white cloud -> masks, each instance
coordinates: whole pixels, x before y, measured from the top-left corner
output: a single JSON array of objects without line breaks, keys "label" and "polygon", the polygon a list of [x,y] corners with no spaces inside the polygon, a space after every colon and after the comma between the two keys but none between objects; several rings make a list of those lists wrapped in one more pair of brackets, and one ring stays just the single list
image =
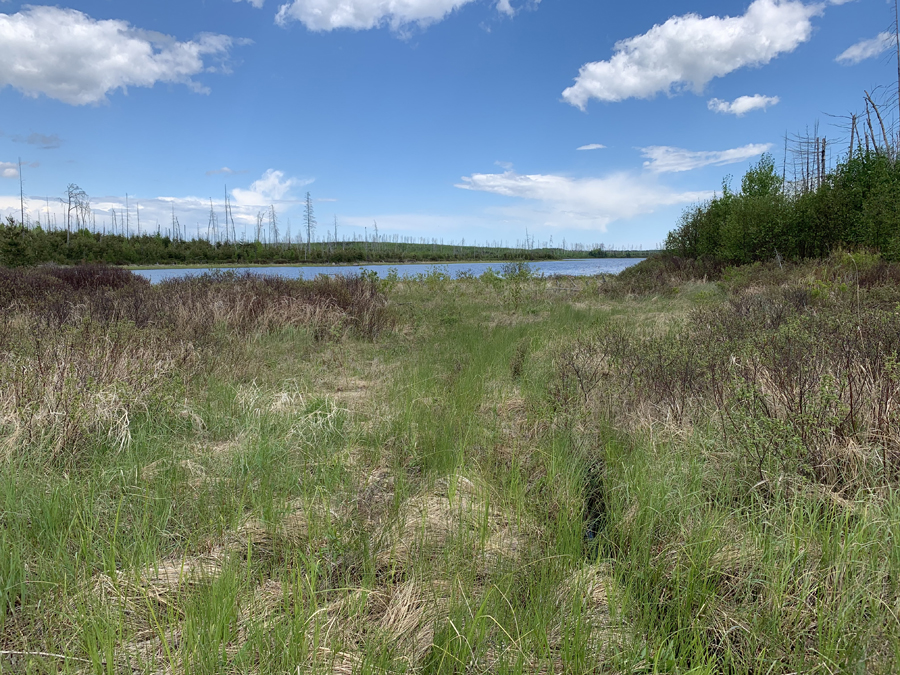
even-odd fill
[{"label": "white cloud", "polygon": [[[245,0],[254,7],[258,9],[260,9],[263,7],[265,0]],[[242,0],[234,0],[234,2],[240,2],[244,0]]]},{"label": "white cloud", "polygon": [[[145,233],[156,233],[158,225],[162,233],[171,228],[173,207],[177,218],[189,238],[207,235],[211,205],[215,213],[220,235],[224,236],[225,206],[223,198],[213,199],[193,196],[179,197],[160,196],[143,198],[132,195],[127,203],[128,218],[126,220],[126,201],[124,197],[112,196],[91,197],[91,210],[98,229],[112,232],[114,210],[118,226],[116,232],[123,232],[127,220],[132,234],[138,234],[138,209],[140,212],[140,232]],[[268,208],[271,202],[261,205],[241,205],[233,201],[230,205],[238,238],[253,238],[257,212]],[[44,197],[25,195],[26,218],[47,223],[47,203]],[[16,194],[8,197],[0,196],[0,217],[12,215],[19,220],[19,198]],[[52,197],[48,202],[51,215],[49,222],[61,226],[65,221],[65,207]],[[283,233],[291,204],[274,202]]]},{"label": "white cloud", "polygon": [[212,68],[204,61],[209,58],[226,58],[233,45],[244,43],[223,35],[204,34],[191,41],[180,42],[168,36],[139,30],[120,20],[96,20],[79,11],[48,6],[30,6],[14,14],[0,14],[0,88],[10,85],[30,97],[46,96],[74,105],[104,102],[109,92],[133,86],[151,87],[158,82],[185,84],[197,92],[207,91],[191,78]]},{"label": "white cloud", "polygon": [[709,196],[709,192],[675,192],[646,177],[620,173],[601,178],[576,179],[557,175],[521,175],[509,170],[501,174],[475,174],[463,178],[459,188],[542,202],[546,210],[546,224],[605,229],[613,221],[653,212],[656,208],[694,202]]},{"label": "white cloud", "polygon": [[223,167],[220,169],[207,171],[206,174],[207,176],[218,175],[222,174],[225,175],[231,175],[247,173],[247,170],[234,170],[227,167]]},{"label": "white cloud", "polygon": [[497,0],[496,9],[501,13],[511,16],[515,15],[515,9],[511,5],[509,0]]},{"label": "white cloud", "polygon": [[16,163],[8,162],[0,162],[0,178],[19,178],[18,166]]},{"label": "white cloud", "polygon": [[[142,198],[132,195],[127,203],[128,215],[126,219],[126,200],[122,197],[111,196],[91,197],[91,210],[99,230],[113,231],[113,210],[116,215],[117,233],[122,233],[128,221],[131,234],[136,234],[138,230],[138,211],[140,211],[140,233],[155,233],[158,229],[165,234],[172,224],[173,206],[177,219],[189,238],[200,236],[206,237],[210,220],[209,216],[211,205],[215,213],[220,235],[224,237],[225,207],[223,198],[212,200],[195,196]],[[238,239],[244,236],[249,238],[255,225],[255,215],[261,208],[241,207],[232,203],[231,208]],[[36,199],[32,204],[31,218],[43,221],[47,220],[46,205],[43,199]],[[58,225],[65,222],[65,208],[50,200],[50,210],[54,217],[49,221]]]},{"label": "white cloud", "polygon": [[744,115],[749,112],[760,109],[765,110],[770,106],[777,105],[780,101],[779,97],[770,97],[758,94],[751,96],[741,96],[730,102],[714,98],[708,102],[708,109],[718,113],[737,115],[739,117]]},{"label": "white cloud", "polygon": [[[283,26],[292,21],[300,21],[311,31],[328,31],[341,28],[360,30],[372,29],[386,25],[398,31],[412,24],[422,27],[443,20],[448,14],[476,0],[291,0],[279,7],[275,22]],[[516,10],[509,0],[496,0],[495,6],[498,12],[512,17]]]},{"label": "white cloud", "polygon": [[653,146],[641,148],[642,155],[649,160],[643,163],[644,168],[655,173],[671,173],[688,171],[708,166],[721,166],[744,161],[757,156],[771,149],[772,144],[750,144],[739,148],[720,151],[691,151],[669,146]]},{"label": "white cloud", "polygon": [[864,60],[878,56],[887,50],[893,48],[894,36],[887,32],[883,32],[874,38],[863,40],[853,45],[837,56],[835,60],[840,63],[853,65],[859,63]]},{"label": "white cloud", "polygon": [[592,150],[605,149],[607,146],[600,144],[587,144],[589,145],[584,145],[577,148],[578,151],[588,151]]},{"label": "white cloud", "polygon": [[563,100],[583,110],[591,98],[614,103],[629,98],[649,98],[661,92],[670,93],[689,88],[699,93],[709,81],[743,67],[767,63],[783,52],[789,52],[810,38],[812,30],[811,18],[823,12],[823,6],[818,4],[805,5],[795,0],[754,0],[744,15],[736,17],[701,17],[695,14],[673,17],[661,25],[656,25],[646,33],[616,43],[615,52],[610,60],[588,63],[582,66],[574,85],[563,91]]},{"label": "white cloud", "polygon": [[232,190],[232,195],[237,206],[258,207],[262,208],[274,203],[292,200],[291,190],[296,187],[300,187],[312,183],[314,179],[285,178],[285,172],[268,169],[261,178],[251,184],[249,190],[237,188]]},{"label": "white cloud", "polygon": [[[224,236],[225,202],[221,196],[216,199],[196,196],[168,196],[146,197],[132,194],[127,202],[124,196],[101,196],[91,195],[91,209],[98,230],[112,232],[114,210],[118,225],[117,232],[122,232],[126,222],[126,204],[131,234],[137,234],[139,209],[141,233],[155,233],[158,228],[164,235],[171,226],[173,211],[188,238],[207,237],[211,205],[215,214],[220,236]],[[294,220],[292,235],[295,241],[299,233],[298,224],[302,215],[302,206],[299,200],[292,200],[285,186],[298,187],[312,182],[270,175],[268,171],[261,179],[253,184],[250,191],[233,190],[230,208],[238,239],[254,239],[257,214],[273,205],[276,210],[282,239],[286,236],[289,218]],[[25,194],[26,219],[60,227],[65,221],[65,205],[55,198]],[[20,212],[18,185],[14,184],[14,194],[0,195],[0,221],[11,215],[18,221]],[[237,192],[256,195],[251,203],[238,202]],[[5,177],[4,169],[16,170],[16,164],[0,162],[0,177]],[[51,216],[47,217],[48,202]],[[16,178],[18,173],[8,177]]]}]

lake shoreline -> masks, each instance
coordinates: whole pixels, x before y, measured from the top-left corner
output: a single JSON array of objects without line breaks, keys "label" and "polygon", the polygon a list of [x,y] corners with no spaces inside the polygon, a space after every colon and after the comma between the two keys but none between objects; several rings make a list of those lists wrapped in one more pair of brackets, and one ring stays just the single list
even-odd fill
[{"label": "lake shoreline", "polygon": [[432,261],[417,261],[413,260],[400,262],[392,261],[337,263],[227,263],[214,265],[192,264],[170,265],[128,265],[116,266],[131,271],[164,270],[190,270],[197,269],[201,270],[259,268],[292,268],[325,267],[343,268],[356,267],[390,267],[416,265],[443,266],[447,265],[490,264],[504,265],[512,263],[521,263],[530,264],[597,260],[639,260],[643,258],[599,258],[578,257],[574,258],[517,260],[478,260],[466,261],[454,260]]},{"label": "lake shoreline", "polygon": [[154,283],[213,272],[231,272],[311,280],[319,275],[332,276],[344,276],[362,273],[373,274],[382,279],[396,276],[403,279],[425,278],[437,274],[451,277],[468,276],[479,276],[490,271],[502,277],[506,265],[513,265],[518,270],[520,265],[527,265],[529,276],[593,276],[599,274],[616,274],[638,263],[643,259],[577,258],[563,260],[554,260],[491,262],[460,262],[392,264],[388,263],[305,265],[262,265],[199,267],[140,267],[128,268],[133,273],[143,277]]}]

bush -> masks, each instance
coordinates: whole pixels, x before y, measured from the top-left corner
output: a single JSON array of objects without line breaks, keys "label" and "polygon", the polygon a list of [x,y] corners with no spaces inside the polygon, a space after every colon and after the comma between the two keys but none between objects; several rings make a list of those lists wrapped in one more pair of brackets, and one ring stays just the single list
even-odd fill
[{"label": "bush", "polygon": [[900,166],[881,152],[859,152],[852,157],[847,157],[813,189],[785,189],[770,154],[765,154],[743,177],[740,194],[732,193],[725,182],[721,196],[685,210],[676,227],[667,237],[665,247],[672,254],[689,257],[712,257],[739,264],[778,258],[801,259],[827,256],[834,248],[867,248],[879,252],[889,259],[900,259],[900,219],[896,207],[900,200]]},{"label": "bush", "polygon": [[679,287],[687,283],[698,281],[718,281],[728,267],[722,260],[707,257],[695,258],[684,257],[667,253],[652,256],[639,263],[624,270],[615,276],[610,277],[602,287],[604,293],[614,296],[631,295],[669,295],[675,293]]},{"label": "bush", "polygon": [[[729,271],[723,282],[731,291],[726,303],[694,310],[686,320],[664,331],[637,332],[626,324],[612,323],[563,349],[557,365],[557,392],[570,391],[582,400],[594,400],[599,409],[640,411],[656,420],[677,425],[713,426],[749,485],[782,475],[801,476],[837,490],[856,489],[885,481],[895,484],[900,478],[900,317],[895,304],[883,303],[883,292],[894,292],[900,266],[843,253],[827,265],[783,268],[770,264]],[[859,288],[844,283],[847,265],[861,268]]]}]

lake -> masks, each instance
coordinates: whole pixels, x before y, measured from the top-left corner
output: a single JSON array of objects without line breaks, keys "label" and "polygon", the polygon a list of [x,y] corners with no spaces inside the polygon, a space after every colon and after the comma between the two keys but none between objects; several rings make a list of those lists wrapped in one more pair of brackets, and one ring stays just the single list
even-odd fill
[{"label": "lake", "polygon": [[[374,270],[383,279],[392,268],[402,277],[409,277],[432,272],[436,269],[454,277],[464,273],[478,276],[490,268],[499,273],[505,264],[501,262],[474,262],[438,264],[429,263],[399,264],[306,266],[237,267],[220,268],[210,267],[166,269],[134,270],[134,274],[142,276],[155,283],[170,279],[199,275],[218,269],[232,270],[238,273],[248,272],[267,276],[282,276],[294,279],[311,279],[319,275],[354,275],[362,271]],[[536,275],[554,275],[589,276],[600,274],[615,274],[644,260],[640,258],[590,258],[531,262],[527,263]]]}]

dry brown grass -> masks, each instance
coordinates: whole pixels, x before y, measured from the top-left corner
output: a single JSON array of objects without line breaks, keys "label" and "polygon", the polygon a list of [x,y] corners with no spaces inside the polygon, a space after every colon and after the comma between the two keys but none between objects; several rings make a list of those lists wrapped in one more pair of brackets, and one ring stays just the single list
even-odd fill
[{"label": "dry brown grass", "polygon": [[551,393],[563,409],[574,402],[612,420],[622,429],[666,436],[673,441],[684,442],[697,428],[717,427],[726,451],[742,463],[747,480],[764,481],[769,476],[800,471],[839,494],[873,486],[873,482],[895,482],[900,474],[900,371],[896,362],[899,345],[897,315],[879,306],[877,297],[864,294],[859,302],[822,301],[805,283],[795,280],[779,287],[742,288],[721,305],[699,308],[675,327],[656,330],[612,323],[561,348],[556,360],[557,377]]},{"label": "dry brown grass", "polygon": [[271,557],[285,551],[296,550],[306,551],[319,545],[319,541],[310,541],[311,536],[321,536],[329,523],[341,521],[344,517],[335,507],[330,507],[319,501],[310,503],[302,499],[296,499],[286,505],[285,513],[274,523],[266,522],[254,517],[247,518],[235,531],[226,533],[224,547],[235,555],[251,555],[257,558]]},{"label": "dry brown grass", "polygon": [[220,550],[204,556],[165,560],[148,568],[129,572],[119,571],[113,576],[102,573],[95,576],[89,586],[76,595],[72,604],[73,616],[93,615],[115,625],[122,625],[130,636],[124,654],[148,656],[151,651],[155,656],[162,649],[164,641],[160,633],[164,630],[170,634],[177,629],[163,627],[169,618],[184,619],[184,600],[193,587],[211,582],[221,574],[226,558],[224,552]]},{"label": "dry brown grass", "polygon": [[390,573],[412,568],[418,560],[440,558],[453,541],[460,542],[468,552],[469,559],[477,561],[483,572],[502,562],[509,563],[516,560],[526,548],[526,540],[517,522],[491,502],[491,497],[485,486],[477,484],[465,476],[456,475],[439,480],[434,490],[408,498],[400,507],[398,518],[382,524],[376,536],[377,546],[375,557],[377,564]]},{"label": "dry brown grass", "polygon": [[[174,390],[199,367],[223,367],[243,361],[248,337],[291,327],[309,329],[317,340],[340,338],[350,331],[372,338],[390,327],[391,321],[375,283],[361,278],[323,278],[308,282],[226,273],[151,285],[127,272],[99,267],[67,269],[52,268],[0,270],[0,450],[5,456],[27,447],[44,447],[51,459],[75,455],[87,440],[103,436],[120,449],[130,442],[132,416],[170,398]],[[293,391],[269,404],[285,412],[297,406]]]},{"label": "dry brown grass", "polygon": [[48,335],[37,322],[30,322],[17,333],[15,348],[10,345],[0,364],[0,421],[5,431],[4,448],[7,455],[20,448],[38,445],[49,448],[52,457],[76,450],[89,437],[97,434],[108,437],[112,444],[121,448],[130,443],[130,417],[148,406],[172,382],[172,378],[197,365],[197,355],[192,345],[171,340],[155,332],[145,333],[127,325],[107,326],[89,323]]}]

